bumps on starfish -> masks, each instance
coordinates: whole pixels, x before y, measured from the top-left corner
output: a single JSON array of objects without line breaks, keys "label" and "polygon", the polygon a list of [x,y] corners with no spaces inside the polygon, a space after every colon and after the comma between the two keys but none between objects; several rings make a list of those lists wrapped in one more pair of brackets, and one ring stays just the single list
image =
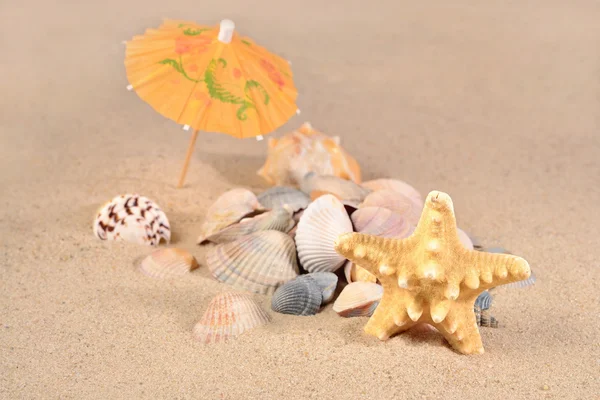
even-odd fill
[{"label": "bumps on starfish", "polygon": [[380,281],[384,289],[380,304],[365,327],[366,332],[384,340],[421,322],[430,324],[437,328],[454,349],[464,354],[478,354],[484,352],[473,309],[475,300],[480,293],[493,287],[529,278],[531,272],[528,264],[524,259],[512,255],[487,253],[474,250],[461,239],[461,232],[456,225],[452,201],[447,194],[435,191],[428,195],[419,222],[411,236],[399,239],[385,238],[359,233],[340,234],[335,242],[335,249],[341,255],[364,268]]}]

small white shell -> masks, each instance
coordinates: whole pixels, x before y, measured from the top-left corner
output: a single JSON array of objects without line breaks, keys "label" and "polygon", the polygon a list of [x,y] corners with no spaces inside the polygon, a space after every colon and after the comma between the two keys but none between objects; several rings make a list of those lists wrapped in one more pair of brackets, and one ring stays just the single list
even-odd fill
[{"label": "small white shell", "polygon": [[206,344],[213,343],[224,342],[241,334],[246,331],[269,322],[272,318],[250,296],[240,293],[232,293],[226,292],[218,295],[210,302],[202,318],[193,328],[193,335],[195,339]]},{"label": "small white shell", "polygon": [[334,246],[335,241],[339,235],[353,231],[352,223],[342,203],[332,195],[325,195],[320,197],[308,206],[301,217],[295,235],[295,239],[300,262],[304,269],[310,272],[333,272],[343,265],[345,259],[335,251]]},{"label": "small white shell", "polygon": [[383,295],[383,287],[378,284],[367,282],[354,282],[347,285],[342,291],[336,300],[333,305],[333,310],[341,316],[345,317],[366,316],[371,316]]},{"label": "small white shell", "polygon": [[457,233],[462,244],[466,249],[470,250],[474,250],[474,246],[473,243],[469,237],[464,231],[459,228],[457,228]]},{"label": "small white shell", "polygon": [[243,188],[236,188],[223,193],[211,206],[208,210],[204,221],[200,229],[200,234],[197,240],[198,244],[204,243],[207,237],[216,233],[250,215],[264,211],[264,207],[259,203],[255,194],[248,190]]},{"label": "small white shell", "polygon": [[182,276],[199,267],[196,258],[185,250],[175,248],[157,249],[141,261],[140,266],[140,271],[146,275],[154,278],[163,279]]},{"label": "small white shell", "polygon": [[93,229],[95,236],[102,240],[120,240],[153,246],[157,246],[163,238],[169,244],[171,234],[169,222],[164,212],[153,202],[146,197],[135,194],[118,195],[106,203],[99,210],[94,221]]},{"label": "small white shell", "polygon": [[306,194],[299,190],[291,187],[283,186],[275,186],[265,191],[257,196],[259,202],[267,209],[274,209],[284,207],[284,206],[294,212],[296,212],[307,207],[310,202],[310,197]]},{"label": "small white shell", "polygon": [[367,196],[361,204],[359,208],[372,207],[379,207],[386,208],[404,217],[410,225],[416,226],[418,223],[423,209],[423,205],[419,205],[405,195],[395,191],[387,189],[382,189],[371,193]]},{"label": "small white shell", "polygon": [[294,242],[287,234],[272,230],[253,232],[234,241],[217,245],[208,251],[206,258],[206,263],[214,277],[220,281],[233,286],[261,294],[271,294],[280,285],[295,278],[299,273]]},{"label": "small white shell", "polygon": [[278,208],[253,217],[244,219],[239,222],[228,227],[206,238],[206,240],[215,243],[224,243],[236,240],[243,236],[254,232],[268,230],[274,230],[287,233],[294,227],[296,223],[292,218],[291,214],[286,209]]}]

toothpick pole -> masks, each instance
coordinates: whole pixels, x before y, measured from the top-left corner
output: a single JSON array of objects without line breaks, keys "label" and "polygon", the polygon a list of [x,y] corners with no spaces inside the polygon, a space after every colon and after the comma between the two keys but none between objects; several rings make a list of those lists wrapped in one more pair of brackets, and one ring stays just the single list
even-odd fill
[{"label": "toothpick pole", "polygon": [[194,130],[190,140],[183,168],[181,172],[179,182],[177,188],[181,188],[183,185],[191,157],[194,151],[195,142],[198,134],[198,130]]}]

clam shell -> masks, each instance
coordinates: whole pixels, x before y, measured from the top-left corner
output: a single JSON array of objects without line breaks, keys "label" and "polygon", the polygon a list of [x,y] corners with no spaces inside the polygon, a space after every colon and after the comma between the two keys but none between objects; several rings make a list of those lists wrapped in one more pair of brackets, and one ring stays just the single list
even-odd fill
[{"label": "clam shell", "polygon": [[308,206],[299,222],[295,237],[299,260],[304,269],[310,272],[333,272],[343,265],[345,259],[335,251],[334,246],[335,241],[339,235],[353,231],[352,223],[342,203],[332,195],[326,195],[319,198]]},{"label": "clam shell", "polygon": [[466,249],[470,250],[474,250],[474,246],[473,243],[470,238],[464,231],[459,228],[457,228],[457,233],[461,242]]},{"label": "clam shell", "polygon": [[311,199],[314,200],[324,194],[332,194],[340,200],[347,202],[351,205],[357,205],[363,201],[368,194],[372,191],[352,181],[329,175],[319,175],[313,172],[305,175],[301,182],[301,190],[305,193],[311,195]]},{"label": "clam shell", "polygon": [[110,240],[125,241],[147,245],[156,246],[163,240],[169,244],[171,234],[169,222],[165,214],[158,205],[146,197],[135,194],[118,195],[106,203],[100,208],[94,220],[93,229],[95,236],[102,240]]},{"label": "clam shell", "polygon": [[195,339],[206,344],[213,343],[224,342],[241,334],[246,331],[269,322],[272,318],[250,296],[240,293],[232,293],[226,292],[218,295],[211,300],[201,320],[197,322],[193,329],[193,335]]},{"label": "clam shell", "polygon": [[303,316],[314,315],[319,311],[322,303],[322,292],[316,280],[309,276],[305,275],[300,278],[295,279],[280,286],[273,295],[271,305],[272,310],[279,313]]},{"label": "clam shell", "polygon": [[490,295],[489,291],[486,290],[481,293],[477,298],[474,305],[475,307],[480,309],[481,310],[486,310],[490,308],[491,307],[492,299],[491,295]]},{"label": "clam shell", "polygon": [[347,285],[342,291],[336,300],[333,305],[333,310],[341,316],[345,317],[366,316],[371,316],[377,307],[383,295],[383,287],[377,284],[368,282],[354,282]]},{"label": "clam shell", "polygon": [[174,248],[158,249],[143,259],[139,267],[141,272],[150,277],[161,279],[171,278],[184,275],[200,266],[194,256],[185,250]]},{"label": "clam shell", "polygon": [[338,277],[336,274],[329,272],[317,272],[299,276],[296,280],[303,279],[313,279],[318,285],[321,291],[322,299],[322,304],[326,304],[332,300],[337,286],[338,281]]},{"label": "clam shell", "polygon": [[414,187],[403,181],[395,179],[387,179],[383,178],[381,179],[376,179],[368,181],[362,183],[361,186],[373,190],[371,191],[386,190],[391,190],[402,194],[414,201],[418,205],[422,207],[424,203],[423,199],[419,191],[417,191]]},{"label": "clam shell", "polygon": [[245,217],[265,211],[264,207],[260,204],[255,194],[247,189],[241,188],[235,188],[220,195],[207,211],[206,217],[200,229],[200,234],[197,240],[198,245],[202,243],[210,236],[239,221]]},{"label": "clam shell", "polygon": [[293,212],[296,212],[305,208],[306,208],[311,201],[309,196],[301,191],[292,187],[280,186],[275,186],[265,191],[257,196],[258,200],[263,207],[267,209],[272,209],[285,207]]},{"label": "clam shell", "polygon": [[234,241],[217,245],[208,251],[206,261],[208,267],[215,278],[220,281],[242,289],[261,294],[271,294],[280,285],[295,278],[299,273],[294,242],[287,234],[272,230],[253,232]]},{"label": "clam shell", "polygon": [[344,274],[348,283],[356,282],[360,281],[365,282],[377,283],[377,279],[375,275],[371,274],[370,272],[348,260],[344,267]]},{"label": "clam shell", "polygon": [[214,243],[224,243],[234,241],[241,237],[257,231],[274,230],[286,233],[290,231],[296,224],[291,215],[286,209],[278,208],[250,218],[244,219],[238,223],[232,225],[204,239]]},{"label": "clam shell", "polygon": [[363,233],[382,237],[393,238],[405,238],[409,236],[414,229],[403,216],[392,211],[386,208],[378,207],[363,207],[354,212],[351,217],[355,232]]},{"label": "clam shell", "polygon": [[423,205],[419,205],[403,194],[389,189],[383,189],[370,193],[361,204],[359,208],[372,207],[379,207],[388,209],[404,217],[408,223],[408,224],[416,226],[418,223],[423,209]]}]

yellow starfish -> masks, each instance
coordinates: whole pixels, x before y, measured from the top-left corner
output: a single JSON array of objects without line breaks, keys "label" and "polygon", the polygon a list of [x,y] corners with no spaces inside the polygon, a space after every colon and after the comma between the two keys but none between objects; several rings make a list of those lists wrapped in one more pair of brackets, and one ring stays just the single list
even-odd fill
[{"label": "yellow starfish", "polygon": [[418,323],[424,322],[432,325],[440,331],[453,348],[464,354],[480,354],[484,351],[474,312],[474,302],[480,293],[493,287],[528,278],[531,273],[529,265],[523,258],[512,255],[481,252],[465,249],[458,236],[452,201],[448,194],[433,190],[427,197],[423,211],[416,229],[410,237],[403,239],[394,239],[356,233],[348,233],[339,236],[335,243],[336,251],[348,259],[366,269],[378,278],[384,289],[383,296],[375,312],[365,327],[365,332],[384,340],[395,334],[406,330]]}]

